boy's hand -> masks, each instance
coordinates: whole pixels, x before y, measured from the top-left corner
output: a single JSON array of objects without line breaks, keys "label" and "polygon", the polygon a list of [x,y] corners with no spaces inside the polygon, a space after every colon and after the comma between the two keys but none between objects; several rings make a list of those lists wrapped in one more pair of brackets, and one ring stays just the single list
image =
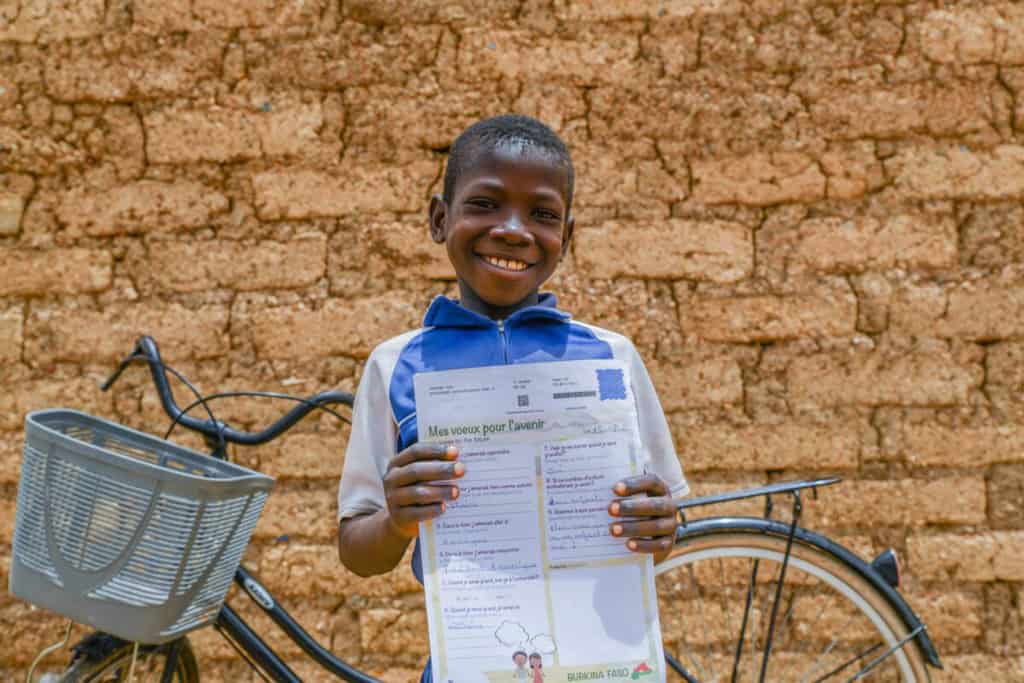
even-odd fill
[{"label": "boy's hand", "polygon": [[640,553],[666,554],[673,545],[678,522],[676,506],[669,494],[668,486],[654,473],[624,479],[613,486],[613,492],[618,496],[623,497],[646,493],[647,497],[640,497],[613,501],[608,507],[609,515],[631,519],[616,520],[610,527],[611,534],[616,537],[628,539],[626,545],[630,550]]},{"label": "boy's hand", "polygon": [[385,493],[391,525],[398,534],[409,539],[417,536],[419,522],[435,518],[445,511],[445,502],[455,500],[459,494],[459,487],[440,483],[461,477],[464,473],[465,465],[455,461],[459,454],[456,447],[430,443],[417,443],[405,449],[392,460],[383,480]]}]

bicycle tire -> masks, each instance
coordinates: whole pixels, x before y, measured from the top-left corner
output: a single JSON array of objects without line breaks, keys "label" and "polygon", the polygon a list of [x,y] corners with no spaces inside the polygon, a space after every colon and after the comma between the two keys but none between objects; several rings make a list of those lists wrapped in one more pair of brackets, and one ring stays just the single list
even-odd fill
[{"label": "bicycle tire", "polygon": [[[679,678],[690,681],[761,681],[761,668],[773,604],[790,525],[758,519],[702,520],[686,526],[669,556],[656,569],[663,636],[667,658],[672,656],[683,671]],[[797,528],[780,597],[765,681],[792,681],[802,683],[857,680],[926,683],[930,680],[923,652],[912,638],[860,678],[855,678],[866,666],[909,636],[909,627],[884,594],[835,550],[832,542],[819,535]],[[708,614],[718,619],[709,625]],[[699,629],[690,628],[699,620]]]},{"label": "bicycle tire", "polygon": [[[133,653],[133,644],[99,634],[94,634],[86,638],[94,641],[83,647],[76,647],[76,654],[69,667],[56,679],[58,683],[115,683],[126,680]],[[172,643],[157,646],[140,646],[131,683],[159,683],[164,670],[164,665]],[[197,660],[187,638],[183,638],[172,679],[173,683],[198,683],[199,677]]]}]

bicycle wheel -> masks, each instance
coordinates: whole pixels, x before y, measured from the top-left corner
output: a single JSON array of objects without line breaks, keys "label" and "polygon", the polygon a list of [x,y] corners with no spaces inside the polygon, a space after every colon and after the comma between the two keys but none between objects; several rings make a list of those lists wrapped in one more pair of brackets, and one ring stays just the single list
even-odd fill
[{"label": "bicycle wheel", "polygon": [[[58,683],[114,683],[127,680],[132,658],[133,645],[112,637],[101,634],[92,634],[76,647],[76,655],[68,669],[57,678]],[[157,646],[140,646],[134,668],[132,683],[159,683],[172,642]],[[197,662],[188,639],[182,638],[172,679],[173,683],[198,683],[199,679]]]},{"label": "bicycle wheel", "polygon": [[[670,671],[675,670],[680,679],[705,683],[724,681],[780,681],[799,683],[860,680],[923,683],[930,681],[923,656],[913,639],[875,663],[909,634],[908,628],[883,594],[849,563],[828,548],[832,544],[819,535],[798,529],[778,596],[774,630],[769,627],[786,548],[789,525],[765,520],[739,518],[697,521],[689,526],[668,558],[656,567],[663,641]],[[771,647],[763,678],[760,673],[770,632]]]}]

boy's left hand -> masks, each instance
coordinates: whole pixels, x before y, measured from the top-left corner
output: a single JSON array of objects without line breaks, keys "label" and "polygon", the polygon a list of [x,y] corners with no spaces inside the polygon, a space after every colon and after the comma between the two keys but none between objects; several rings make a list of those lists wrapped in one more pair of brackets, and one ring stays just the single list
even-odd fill
[{"label": "boy's left hand", "polygon": [[654,474],[645,474],[620,480],[613,487],[613,492],[620,497],[634,496],[646,493],[647,497],[636,497],[623,500],[614,500],[608,507],[609,514],[615,517],[630,518],[615,521],[610,527],[611,534],[616,537],[628,539],[626,545],[630,550],[640,553],[666,553],[674,543],[677,526],[677,510],[674,502],[670,496],[668,487],[662,479]]}]

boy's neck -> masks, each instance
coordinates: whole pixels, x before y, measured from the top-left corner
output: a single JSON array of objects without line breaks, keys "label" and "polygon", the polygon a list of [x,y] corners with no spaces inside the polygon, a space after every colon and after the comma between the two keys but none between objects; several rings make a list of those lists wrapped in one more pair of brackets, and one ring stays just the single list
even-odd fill
[{"label": "boy's neck", "polygon": [[467,309],[496,321],[506,319],[516,311],[539,304],[539,292],[535,290],[522,300],[510,306],[495,306],[483,300],[468,286],[460,280],[459,284],[460,298],[460,304]]}]

